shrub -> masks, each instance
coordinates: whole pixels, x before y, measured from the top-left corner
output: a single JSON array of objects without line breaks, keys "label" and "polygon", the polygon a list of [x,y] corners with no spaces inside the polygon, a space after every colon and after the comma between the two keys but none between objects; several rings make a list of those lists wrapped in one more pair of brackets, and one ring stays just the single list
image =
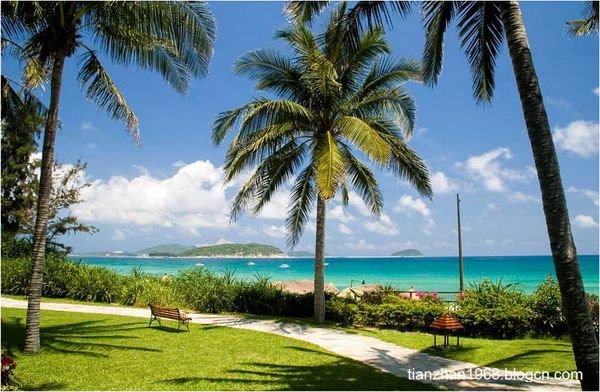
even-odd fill
[{"label": "shrub", "polygon": [[347,299],[335,298],[326,301],[326,317],[327,319],[338,323],[342,325],[351,325],[355,323],[355,319],[358,312],[358,305],[354,301]]},{"label": "shrub", "polygon": [[444,304],[438,303],[423,302],[406,299],[393,304],[372,305],[370,304],[359,304],[355,322],[362,325],[386,328],[391,328],[405,331],[412,330],[426,330],[434,320],[447,310]]},{"label": "shrub", "polygon": [[179,273],[174,281],[175,290],[181,297],[186,305],[197,311],[210,313],[227,312],[231,312],[235,311],[235,301],[239,282],[234,278],[232,271],[227,271],[221,275],[212,274],[203,268],[193,268]]},{"label": "shrub", "polygon": [[74,272],[68,285],[68,297],[79,300],[88,301],[94,301],[111,303],[117,301],[122,285],[123,278],[115,272],[105,268],[80,264],[76,266],[73,271]]},{"label": "shrub", "polygon": [[600,322],[599,317],[599,303],[598,296],[594,294],[588,294],[587,299],[590,310],[591,315],[596,334],[598,335],[599,331],[599,326]]},{"label": "shrub", "polygon": [[483,336],[495,338],[513,338],[520,337],[529,332],[534,314],[529,305],[527,296],[514,285],[505,285],[501,281],[495,282],[485,279],[480,282],[472,285],[459,299],[454,313],[463,325],[468,336]]},{"label": "shrub", "polygon": [[538,287],[531,297],[531,307],[534,314],[532,322],[534,333],[542,335],[552,335],[558,337],[568,333],[566,321],[561,311],[562,304],[560,290],[557,281],[550,276],[541,284]]},{"label": "shrub", "polygon": [[123,280],[120,295],[120,302],[125,305],[144,306],[151,304],[166,306],[177,306],[183,302],[177,297],[175,287],[171,280],[164,282],[158,277],[143,272],[141,268],[134,268]]},{"label": "shrub", "polygon": [[27,293],[31,270],[31,263],[30,259],[21,257],[23,258],[11,259],[2,259],[1,266],[1,289],[2,293],[17,295],[24,295]]},{"label": "shrub", "polygon": [[8,355],[2,349],[1,358],[1,380],[2,390],[16,390],[18,385],[14,375],[14,370],[16,367],[16,363],[14,359]]}]

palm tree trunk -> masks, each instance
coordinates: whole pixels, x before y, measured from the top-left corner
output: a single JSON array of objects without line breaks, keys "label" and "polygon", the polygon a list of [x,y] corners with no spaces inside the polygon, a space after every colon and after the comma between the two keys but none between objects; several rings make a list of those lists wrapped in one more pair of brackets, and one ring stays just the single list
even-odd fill
[{"label": "palm tree trunk", "polygon": [[537,78],[518,1],[511,1],[504,4],[502,17],[526,124],[539,180],[547,228],[557,277],[562,297],[562,310],[568,325],[577,367],[584,374],[581,383],[584,390],[598,390],[599,367],[598,344],[587,302],[575,247],[571,231],[567,207],[556,153],[539,83]]},{"label": "palm tree trunk", "polygon": [[317,207],[316,230],[315,268],[314,279],[314,317],[319,322],[323,322],[325,318],[325,306],[324,283],[324,266],[325,244],[325,225],[326,201],[319,197],[318,196]]},{"label": "palm tree trunk", "polygon": [[43,283],[43,270],[45,259],[47,227],[48,223],[49,205],[52,187],[52,172],[54,161],[54,148],[58,122],[59,100],[65,56],[61,54],[55,54],[52,71],[50,103],[45,127],[37,205],[33,244],[33,259],[28,293],[29,297],[28,303],[24,352],[29,353],[36,353],[40,348],[40,305]]}]

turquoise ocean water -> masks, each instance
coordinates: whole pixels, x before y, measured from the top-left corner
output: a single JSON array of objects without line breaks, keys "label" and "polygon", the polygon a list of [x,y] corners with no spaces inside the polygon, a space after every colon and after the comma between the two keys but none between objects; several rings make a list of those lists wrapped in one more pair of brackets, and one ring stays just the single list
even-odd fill
[{"label": "turquoise ocean water", "polygon": [[[419,291],[454,291],[458,289],[458,266],[457,257],[380,258],[376,257],[353,258],[329,257],[326,261],[325,279],[327,283],[331,282],[340,289],[350,286],[351,279],[364,280],[368,284],[390,284],[399,289],[405,290],[413,286]],[[72,257],[85,263],[109,268],[126,275],[133,267],[140,267],[147,272],[159,275],[166,273],[174,274],[178,271],[200,265],[211,271],[218,272],[233,270],[236,276],[242,278],[252,278],[258,274],[268,276],[275,281],[303,279],[312,279],[314,267],[312,258],[282,258],[270,259],[266,258],[254,259],[241,258],[221,259],[209,259],[110,257]],[[499,256],[495,257],[465,257],[464,262],[465,284],[487,278],[495,280],[501,279],[505,283],[518,283],[523,290],[531,292],[549,275],[555,275],[551,256]],[[599,285],[599,256],[579,256],[586,291],[590,293],[598,293]]]}]

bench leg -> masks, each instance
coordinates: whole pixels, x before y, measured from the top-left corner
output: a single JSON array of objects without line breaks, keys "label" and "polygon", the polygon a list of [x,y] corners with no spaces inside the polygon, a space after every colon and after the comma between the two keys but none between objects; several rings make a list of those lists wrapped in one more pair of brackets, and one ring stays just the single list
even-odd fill
[{"label": "bench leg", "polygon": [[151,316],[149,324],[149,328],[151,326],[153,321],[157,321],[159,324],[160,327],[161,325],[160,319],[155,316]]}]

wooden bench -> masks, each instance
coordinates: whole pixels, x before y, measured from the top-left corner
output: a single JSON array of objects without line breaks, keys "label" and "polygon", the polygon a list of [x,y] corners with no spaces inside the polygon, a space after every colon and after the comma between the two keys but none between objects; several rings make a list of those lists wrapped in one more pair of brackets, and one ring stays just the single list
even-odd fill
[{"label": "wooden bench", "polygon": [[160,319],[163,318],[175,320],[178,322],[177,329],[179,329],[181,325],[185,325],[189,333],[189,321],[192,319],[187,314],[181,311],[177,308],[171,307],[166,307],[149,304],[151,312],[151,316],[149,326],[149,328],[154,320],[158,321],[160,327],[161,325]]}]

